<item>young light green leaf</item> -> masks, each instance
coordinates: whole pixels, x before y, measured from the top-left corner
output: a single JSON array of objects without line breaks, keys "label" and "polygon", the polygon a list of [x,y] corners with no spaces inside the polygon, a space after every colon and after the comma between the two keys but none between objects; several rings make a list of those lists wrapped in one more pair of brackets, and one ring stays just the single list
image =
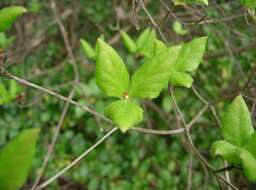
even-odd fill
[{"label": "young light green leaf", "polygon": [[18,6],[10,6],[12,7],[7,7],[0,10],[0,32],[4,32],[9,29],[15,20],[21,15],[27,11],[24,7]]},{"label": "young light green leaf", "polygon": [[96,71],[96,81],[100,89],[107,95],[121,98],[124,94],[128,92],[129,82],[129,74],[125,65],[122,59],[121,58],[113,48],[103,41],[99,39],[98,40],[97,44],[97,48]]},{"label": "young light green leaf", "polygon": [[185,72],[183,72],[173,71],[172,73],[171,71],[170,83],[175,86],[183,86],[189,88],[190,88],[193,82],[193,79],[190,74],[189,74]]},{"label": "young light green leaf", "polygon": [[9,90],[9,94],[11,98],[15,98],[20,91],[20,89],[16,82],[13,80],[11,80],[10,83]]},{"label": "young light green leaf", "polygon": [[173,85],[180,86],[184,86],[189,88],[192,84],[193,80],[191,76],[187,73],[197,69],[202,59],[203,55],[204,54],[207,40],[207,37],[201,37],[199,38],[193,39],[193,40],[187,43],[177,47],[181,48],[180,49],[179,54],[177,60],[175,64],[175,69],[176,73],[172,73],[170,79],[170,83]]},{"label": "young light green leaf", "polygon": [[240,156],[240,149],[237,147],[223,140],[217,140],[219,141],[215,141],[212,145],[212,151],[214,155],[218,155],[221,156],[227,161],[234,164],[239,164],[241,163]]},{"label": "young light green leaf", "polygon": [[162,51],[167,48],[163,42],[157,39],[155,39],[154,50],[154,54],[156,54]]},{"label": "young light green leaf", "polygon": [[201,62],[205,51],[207,40],[208,37],[198,37],[200,38],[196,38],[189,42],[182,45],[182,47],[179,53],[178,59],[176,64],[176,68],[180,71],[188,71],[186,72],[192,71],[197,69],[200,63]]},{"label": "young light green leaf", "polygon": [[246,150],[242,150],[240,156],[240,157],[242,161],[243,169],[246,176],[250,181],[255,182],[256,182],[256,172],[255,174],[256,168],[256,159],[251,153]]},{"label": "young light green leaf", "polygon": [[131,80],[131,84],[129,90],[129,94],[131,97],[152,99],[158,97],[161,91],[168,85],[168,81],[178,54],[178,49],[174,47],[170,48],[168,48],[154,55],[151,59],[147,59],[145,63],[139,68],[138,68],[132,76]]},{"label": "young light green leaf", "polygon": [[251,9],[256,9],[256,1],[254,0],[240,0],[241,4],[245,6],[246,8]]},{"label": "young light green leaf", "polygon": [[143,119],[143,111],[141,108],[141,107],[134,103],[129,100],[120,100],[112,103],[107,107],[106,111],[106,115],[109,117],[110,117],[114,124],[118,126],[123,133],[125,133],[127,130],[141,122]]},{"label": "young light green leaf", "polygon": [[251,137],[248,141],[248,145],[247,143],[245,147],[256,159],[256,132],[254,132],[251,136]]},{"label": "young light green leaf", "polygon": [[121,36],[125,46],[128,50],[130,53],[135,53],[137,49],[137,47],[135,43],[131,37],[126,33],[123,31],[121,31]]},{"label": "young light green leaf", "polygon": [[91,59],[95,59],[96,57],[96,53],[93,47],[86,41],[82,39],[80,41],[82,49],[84,53],[87,57]]},{"label": "young light green leaf", "polygon": [[177,21],[174,21],[172,28],[173,28],[173,31],[179,35],[186,35],[188,33],[186,29],[184,29],[181,23]]},{"label": "young light green leaf", "polygon": [[22,132],[5,146],[0,153],[0,189],[7,190],[16,190],[20,189],[25,182],[28,175],[29,170],[32,164],[32,162],[35,152],[35,146],[37,138],[39,133],[39,129],[31,129]]},{"label": "young light green leaf", "polygon": [[225,140],[234,145],[239,147],[243,147],[251,137],[251,136],[254,131],[251,120],[249,111],[246,104],[241,95],[238,95],[232,102],[228,107],[225,113],[224,114],[222,121],[222,126],[221,128],[222,134]]},{"label": "young light green leaf", "polygon": [[154,53],[154,48],[156,36],[155,30],[153,29],[149,29],[149,28],[145,30],[144,30],[139,37],[136,42],[137,49],[137,53],[142,55],[146,57],[151,57]]}]

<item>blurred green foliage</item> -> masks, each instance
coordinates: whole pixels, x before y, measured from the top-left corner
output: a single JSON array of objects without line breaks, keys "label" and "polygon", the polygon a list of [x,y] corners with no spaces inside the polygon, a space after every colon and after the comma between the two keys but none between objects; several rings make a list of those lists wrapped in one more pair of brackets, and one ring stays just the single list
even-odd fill
[{"label": "blurred green foliage", "polygon": [[[105,143],[98,147],[79,164],[70,170],[46,189],[57,190],[67,185],[69,189],[109,190],[158,189],[186,189],[187,185],[189,156],[185,148],[182,135],[170,136],[158,136],[143,134],[134,131],[130,131],[124,135],[118,132],[109,138]],[[58,26],[53,21],[53,16],[48,1],[28,0],[24,4],[31,12],[17,22],[14,28],[4,36],[0,36],[0,46],[6,48],[8,70],[17,75],[67,96],[73,85],[72,81],[74,77],[72,68]],[[105,106],[111,102],[96,86],[94,75],[94,61],[86,59],[80,47],[79,39],[83,38],[94,44],[98,36],[103,34],[108,41],[119,32],[112,29],[117,25],[114,2],[101,0],[97,1],[84,0],[76,1],[62,0],[57,2],[60,14],[71,8],[74,13],[62,19],[66,29],[79,66],[80,82],[75,88],[75,95],[74,100],[94,108],[98,112],[104,114]],[[0,105],[0,143],[1,147],[22,130],[36,127],[41,128],[41,134],[37,145],[36,156],[27,186],[31,186],[35,180],[41,166],[49,144],[53,136],[55,128],[65,103],[31,88],[23,87],[14,100],[4,105]],[[252,48],[238,54],[231,55],[225,50],[225,56],[218,56],[205,59],[196,73],[191,73],[195,80],[194,85],[203,97],[212,102],[218,101],[234,94],[246,84],[256,56],[256,50]],[[43,179],[48,179],[91,146],[109,130],[110,126],[78,108],[70,106],[54,151]],[[244,47],[251,43],[256,31],[255,27],[249,27],[242,16],[230,21],[205,24],[190,28],[191,36],[208,36],[208,52],[213,52],[230,48]],[[150,105],[145,102],[141,102],[145,110],[145,120],[140,127],[166,130],[177,127],[175,113],[167,89],[158,98],[151,101]],[[211,156],[209,149],[212,141],[222,138],[215,119],[208,110],[191,129],[192,138],[196,146],[209,162],[217,168],[223,167],[222,160]],[[190,89],[176,87],[175,96],[182,110],[185,120],[189,122],[202,108],[203,104]],[[209,18],[221,19],[232,15],[241,8],[239,1],[230,2],[220,1],[219,10],[209,2],[209,7],[191,6],[192,10],[199,10]],[[161,25],[171,46],[182,41],[189,41],[189,33],[180,32],[179,26],[172,29],[172,24],[174,20],[169,18]],[[201,189],[206,175],[198,160],[193,156],[193,166],[192,189]],[[119,40],[115,45],[132,72],[144,61],[139,57],[134,57],[128,54]],[[230,178],[242,189],[250,189],[251,184],[243,178],[240,172],[233,171]],[[152,1],[147,6],[151,14],[157,17],[161,7],[158,1]],[[120,23],[120,27],[130,26],[129,34],[135,37],[140,33],[131,23],[126,20]],[[210,176],[206,190],[218,189],[218,185],[214,177]],[[150,25],[144,14],[141,10],[138,14],[144,20],[139,23],[141,30]],[[222,115],[222,111],[228,104],[221,101],[214,105],[219,115]],[[118,1],[127,12],[132,9],[130,1]],[[156,111],[154,105],[161,109],[166,117],[170,126],[168,126],[160,113]],[[8,87],[11,82],[0,77],[0,83]],[[15,0],[10,1],[3,1],[2,5],[19,4]],[[186,8],[178,6],[174,11],[185,12]],[[252,102],[246,99],[250,108]],[[33,45],[39,41],[39,45]]]}]

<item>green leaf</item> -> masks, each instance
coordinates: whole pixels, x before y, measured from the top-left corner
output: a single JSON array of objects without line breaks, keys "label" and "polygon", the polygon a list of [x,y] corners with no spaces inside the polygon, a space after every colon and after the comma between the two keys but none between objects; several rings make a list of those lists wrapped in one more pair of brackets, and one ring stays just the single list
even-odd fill
[{"label": "green leaf", "polygon": [[248,179],[253,182],[256,182],[256,159],[251,153],[246,150],[242,150],[240,155],[240,159],[241,158],[244,171],[245,174]]},{"label": "green leaf", "polygon": [[23,7],[19,6],[10,6],[12,7],[7,7],[0,10],[0,32],[4,32],[10,28],[13,23],[18,17],[19,16],[28,11]]},{"label": "green leaf", "polygon": [[122,31],[121,34],[122,39],[126,48],[127,48],[130,53],[135,53],[137,49],[137,47],[135,43],[131,37],[126,33]]},{"label": "green leaf", "polygon": [[151,58],[150,59],[146,59],[146,62],[139,68],[138,68],[132,76],[131,80],[131,84],[129,90],[129,94],[131,97],[152,99],[158,97],[160,93],[168,84],[169,78],[170,78],[170,74],[174,65],[178,52],[177,48],[168,48],[156,54]]},{"label": "green leaf", "polygon": [[250,113],[248,109],[246,104],[241,95],[238,95],[232,102],[228,107],[224,114],[222,121],[222,126],[221,128],[222,134],[225,140],[234,145],[239,147],[243,147],[251,137],[251,136],[254,131],[251,120]]},{"label": "green leaf", "polygon": [[5,33],[1,32],[3,33],[0,32],[0,49],[5,49],[10,46],[10,44],[14,41],[15,37],[7,37]]},{"label": "green leaf", "polygon": [[154,29],[149,29],[144,30],[140,35],[136,42],[137,49],[137,53],[146,57],[151,57],[154,53],[154,48],[155,44],[156,34]]},{"label": "green leaf", "polygon": [[182,47],[179,53],[178,59],[176,64],[176,68],[180,71],[191,71],[196,70],[201,62],[205,51],[207,40],[208,37],[198,37],[200,38],[196,38],[189,42],[182,45]]},{"label": "green leaf", "polygon": [[177,60],[175,64],[175,69],[176,73],[172,73],[170,79],[170,83],[173,85],[180,86],[184,86],[189,88],[192,84],[193,80],[191,76],[187,73],[196,70],[201,62],[202,59],[204,54],[207,40],[207,37],[199,37],[201,38],[196,38],[189,42],[185,44],[176,47],[180,49],[179,54]]},{"label": "green leaf", "polygon": [[237,147],[223,140],[217,140],[219,141],[215,141],[212,145],[212,151],[214,155],[218,155],[221,156],[227,161],[234,164],[239,164],[241,163],[240,156],[240,149]]},{"label": "green leaf", "polygon": [[245,147],[256,159],[256,132],[254,132],[251,136],[251,137],[248,142],[248,145],[247,143]]},{"label": "green leaf", "polygon": [[172,29],[173,27],[174,32],[178,34],[179,35],[186,35],[188,33],[186,29],[184,29],[181,23],[177,21],[174,21],[173,25]]},{"label": "green leaf", "polygon": [[189,88],[190,88],[193,82],[193,79],[190,74],[184,72],[180,72],[175,71],[171,72],[170,83],[175,86],[183,86]]},{"label": "green leaf", "polygon": [[167,48],[163,42],[161,40],[155,39],[154,50],[154,54],[156,54],[166,49]]},{"label": "green leaf", "polygon": [[35,152],[35,146],[37,138],[39,133],[39,129],[29,129],[31,130],[26,130],[22,132],[16,137],[12,140],[1,150],[0,155],[0,189],[5,190],[18,190],[26,181],[32,162]]},{"label": "green leaf", "polygon": [[10,97],[15,98],[16,98],[17,95],[20,91],[20,89],[16,82],[13,80],[10,81],[9,93]]},{"label": "green leaf", "polygon": [[81,46],[82,48],[84,53],[87,57],[91,59],[95,59],[96,57],[96,53],[93,47],[86,41],[82,39],[80,40]]},{"label": "green leaf", "polygon": [[123,133],[124,133],[129,129],[135,125],[136,125],[142,121],[143,119],[143,111],[141,108],[141,107],[134,103],[129,100],[120,100],[112,103],[107,107],[106,111],[106,115],[109,117],[110,117],[114,124],[118,126]]},{"label": "green leaf", "polygon": [[173,0],[176,7],[176,5],[184,5],[193,3],[196,4],[203,4],[208,5],[208,0]]},{"label": "green leaf", "polygon": [[246,8],[251,9],[256,9],[256,1],[254,0],[240,0],[241,4],[245,6]]},{"label": "green leaf", "polygon": [[125,65],[122,59],[121,58],[113,48],[103,41],[99,39],[98,38],[97,47],[97,51],[98,51],[97,55],[96,64],[96,81],[100,89],[107,95],[121,98],[124,94],[128,92],[129,80],[129,74]]}]

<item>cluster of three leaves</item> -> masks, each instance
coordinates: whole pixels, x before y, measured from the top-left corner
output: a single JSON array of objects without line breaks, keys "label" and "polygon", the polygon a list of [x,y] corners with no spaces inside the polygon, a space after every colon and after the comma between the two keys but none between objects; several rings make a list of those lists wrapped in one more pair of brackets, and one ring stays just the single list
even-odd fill
[{"label": "cluster of three leaves", "polygon": [[176,84],[190,87],[192,79],[187,72],[197,68],[202,58],[205,48],[207,37],[203,37],[201,38],[197,38],[188,43],[183,45],[175,46],[169,48],[165,47],[160,51],[156,52],[152,57],[146,58],[144,63],[135,71],[130,80],[130,77],[126,67],[122,59],[114,49],[102,40],[98,40],[97,45],[96,74],[96,81],[98,85],[105,94],[114,97],[121,98],[121,100],[114,102],[107,107],[106,112],[107,116],[110,117],[115,125],[119,126],[122,132],[126,132],[131,127],[139,123],[143,118],[143,111],[140,106],[133,102],[130,98],[139,98],[152,99],[158,97],[161,91],[167,86],[169,81],[176,86]]},{"label": "cluster of three leaves", "polygon": [[222,156],[225,160],[232,164],[237,165],[242,165],[244,172],[248,179],[255,182],[256,180],[256,133],[254,130],[251,120],[251,116],[246,104],[241,95],[236,97],[233,101],[229,106],[223,116],[222,123],[221,131],[224,138],[224,140],[219,140],[213,143],[212,148],[214,154]]},{"label": "cluster of three leaves", "polygon": [[[172,47],[172,54],[175,61],[174,68],[172,71],[170,78],[170,83],[175,86],[183,86],[188,88],[192,85],[193,79],[189,73],[187,73],[197,69],[202,59],[203,53],[204,55],[207,37],[202,37],[200,38],[196,38],[189,42],[181,45],[177,45]],[[127,49],[131,52],[145,57],[150,58],[159,52],[167,48],[163,42],[156,38],[155,30],[147,29],[143,31],[135,42],[127,33],[121,31],[122,38]]]}]

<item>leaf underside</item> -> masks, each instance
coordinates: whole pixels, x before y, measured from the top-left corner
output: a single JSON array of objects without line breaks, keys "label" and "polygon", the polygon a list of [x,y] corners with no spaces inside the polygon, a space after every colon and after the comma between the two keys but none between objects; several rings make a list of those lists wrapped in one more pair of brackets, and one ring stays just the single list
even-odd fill
[{"label": "leaf underside", "polygon": [[119,128],[123,133],[143,120],[143,111],[141,108],[141,107],[134,103],[129,100],[119,100],[112,103],[107,107],[106,111],[106,115],[109,117],[110,117],[114,124],[118,126]]}]

